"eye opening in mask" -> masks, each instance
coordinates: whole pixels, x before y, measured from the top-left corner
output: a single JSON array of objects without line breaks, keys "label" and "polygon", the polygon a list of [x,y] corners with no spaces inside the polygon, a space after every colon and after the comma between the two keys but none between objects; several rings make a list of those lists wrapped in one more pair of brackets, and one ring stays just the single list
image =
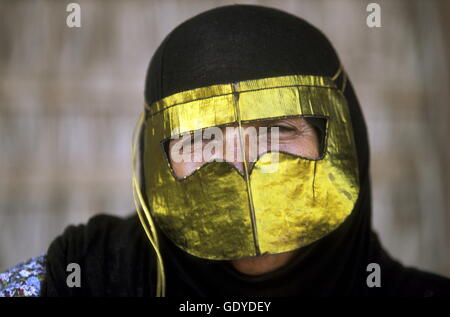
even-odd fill
[{"label": "eye opening in mask", "polygon": [[[269,127],[276,126],[275,124],[271,125],[271,123],[276,123],[285,119],[304,118],[307,124],[302,126],[313,129],[317,136],[318,142],[318,157],[310,157],[287,150],[280,149],[276,150],[268,149],[258,153],[250,163],[250,168],[249,173],[250,175],[254,165],[263,154],[270,152],[277,152],[287,154],[294,157],[299,157],[306,160],[317,161],[323,159],[326,153],[329,118],[327,116],[317,115],[292,115],[279,117],[240,121],[243,126],[253,122],[262,127],[260,123],[262,121],[267,122]],[[160,141],[160,145],[167,164],[172,175],[176,180],[181,181],[186,179],[195,173],[200,169],[214,162],[229,164],[233,168],[242,176],[244,176],[243,171],[238,168],[230,161],[223,157],[218,159],[216,158],[204,160],[195,164],[187,173],[183,174],[177,173],[172,163],[170,152],[170,141],[172,141],[174,137],[180,137],[185,136],[187,143],[197,142],[201,141],[203,147],[203,140],[195,139],[194,133],[197,133],[203,135],[204,131],[210,128],[216,128],[221,129],[229,127],[238,127],[236,122],[229,123],[206,128],[189,131],[184,133],[168,137]],[[210,142],[216,140],[215,139],[207,140]]]}]

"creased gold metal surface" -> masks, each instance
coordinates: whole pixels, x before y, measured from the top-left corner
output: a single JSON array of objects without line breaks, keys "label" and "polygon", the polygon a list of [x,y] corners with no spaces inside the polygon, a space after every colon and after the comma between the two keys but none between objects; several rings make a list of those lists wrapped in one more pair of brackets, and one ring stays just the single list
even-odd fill
[{"label": "creased gold metal surface", "polygon": [[[227,260],[262,254],[273,254],[293,250],[312,243],[337,228],[351,212],[357,199],[359,191],[357,159],[350,117],[346,100],[329,77],[294,75],[218,85],[181,92],[165,98],[149,106],[145,126],[143,163],[145,167],[145,190],[154,220],[175,244],[192,255],[208,259]],[[171,173],[161,142],[175,134],[231,123],[274,118],[287,116],[319,116],[327,119],[325,154],[319,159],[308,159],[287,153],[265,153],[260,156],[252,169],[243,174],[227,162],[208,162],[186,177],[177,180]],[[278,164],[272,173],[263,172],[267,164]]]}]

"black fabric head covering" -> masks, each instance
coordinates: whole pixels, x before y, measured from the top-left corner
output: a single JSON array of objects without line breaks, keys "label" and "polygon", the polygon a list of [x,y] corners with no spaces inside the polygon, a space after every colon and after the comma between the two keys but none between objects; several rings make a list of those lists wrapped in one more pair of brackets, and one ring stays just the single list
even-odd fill
[{"label": "black fabric head covering", "polygon": [[[349,105],[359,162],[360,193],[354,210],[340,227],[323,238],[304,248],[286,266],[265,275],[253,277],[239,273],[226,261],[205,260],[189,255],[177,247],[159,231],[161,249],[166,270],[167,295],[240,295],[263,296],[332,295],[408,295],[425,296],[450,294],[450,284],[448,280],[435,275],[404,268],[384,252],[371,228],[371,195],[369,171],[369,151],[366,125],[350,80],[348,80],[344,93]],[[145,99],[149,104],[162,98],[181,91],[217,84],[295,74],[333,76],[339,68],[340,62],[331,44],[321,32],[300,18],[271,8],[243,5],[233,5],[210,10],[194,17],[180,25],[167,36],[152,58],[147,75],[145,87]],[[154,295],[155,264],[152,250],[136,216],[123,221],[100,215],[84,226],[67,229],[65,234],[54,241],[48,252],[47,276],[43,295],[126,295],[149,296]],[[67,290],[65,264],[71,262],[81,261],[88,271],[84,276],[85,287]],[[369,263],[378,263],[381,268],[382,288],[368,288],[366,281],[369,273],[366,269]],[[337,86],[342,87],[343,75],[337,79]]]}]

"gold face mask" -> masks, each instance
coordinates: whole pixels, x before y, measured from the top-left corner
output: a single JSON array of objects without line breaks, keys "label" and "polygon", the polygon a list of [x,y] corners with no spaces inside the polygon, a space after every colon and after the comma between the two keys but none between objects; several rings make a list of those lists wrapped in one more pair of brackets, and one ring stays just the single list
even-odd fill
[{"label": "gold face mask", "polygon": [[[144,125],[144,149],[143,156],[145,193],[150,209],[146,216],[157,223],[159,227],[172,242],[189,254],[206,259],[229,260],[258,255],[282,253],[303,247],[323,237],[338,227],[352,211],[359,194],[357,158],[350,116],[345,97],[330,77],[294,75],[217,85],[180,92],[157,101],[148,107]],[[294,154],[270,151],[260,155],[250,172],[246,167],[241,174],[227,162],[208,162],[189,175],[180,179],[174,177],[163,146],[164,142],[173,135],[226,124],[237,124],[240,128],[242,123],[257,120],[265,120],[291,116],[308,116],[325,118],[327,122],[323,155],[318,159],[308,159]],[[276,168],[268,173],[267,168],[275,164]]]}]

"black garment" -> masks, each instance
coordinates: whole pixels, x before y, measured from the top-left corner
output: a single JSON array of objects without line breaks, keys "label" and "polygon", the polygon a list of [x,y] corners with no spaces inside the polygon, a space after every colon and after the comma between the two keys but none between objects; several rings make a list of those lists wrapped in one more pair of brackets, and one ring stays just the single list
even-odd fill
[{"label": "black garment", "polygon": [[[167,295],[249,295],[266,296],[337,295],[382,295],[417,296],[450,295],[450,279],[404,267],[393,259],[383,250],[371,228],[371,195],[369,171],[369,152],[366,125],[350,80],[348,80],[344,94],[349,105],[358,156],[360,180],[360,193],[354,209],[344,223],[328,235],[306,247],[287,265],[276,271],[259,277],[246,276],[235,271],[228,262],[204,260],[189,255],[174,245],[160,232],[161,245],[167,279]],[[145,87],[145,99],[149,103],[180,91],[221,83],[296,74],[331,76],[337,72],[340,62],[331,44],[321,32],[303,20],[277,10],[257,6],[233,5],[210,10],[187,21],[170,33],[157,50],[150,64]],[[155,282],[155,267],[154,254],[136,216],[125,219],[107,216],[93,217],[87,226],[69,227],[64,234],[53,242],[48,251],[46,278],[42,295],[95,295],[154,296]],[[73,261],[82,266],[82,287],[69,289],[66,285],[66,265]],[[378,263],[381,269],[381,288],[368,288],[366,281],[369,272],[365,270],[369,263]],[[343,75],[337,79],[338,86],[343,87]]]},{"label": "black garment", "polygon": [[[388,256],[381,248],[375,234],[370,234],[371,255],[366,261],[379,263],[381,267],[381,288],[367,288],[366,277],[369,273],[360,273],[366,269],[359,270],[354,264],[361,262],[359,253],[346,263],[342,264],[321,254],[321,264],[312,255],[314,248],[310,248],[303,255],[296,258],[286,266],[276,271],[260,277],[250,277],[235,271],[228,262],[203,260],[186,254],[161,234],[162,249],[167,277],[167,296],[209,296],[213,295],[280,296],[382,295],[393,296],[450,296],[450,281],[443,277],[409,268],[405,268]],[[99,215],[91,219],[87,225],[71,226],[51,244],[47,254],[46,275],[42,288],[41,296],[155,296],[155,265],[153,252],[137,216],[132,216],[125,219],[106,215]],[[67,273],[66,268],[69,263],[78,263],[81,267],[81,288],[69,288],[66,284]],[[323,267],[327,261],[331,262],[329,270],[320,271],[316,266]]]}]

